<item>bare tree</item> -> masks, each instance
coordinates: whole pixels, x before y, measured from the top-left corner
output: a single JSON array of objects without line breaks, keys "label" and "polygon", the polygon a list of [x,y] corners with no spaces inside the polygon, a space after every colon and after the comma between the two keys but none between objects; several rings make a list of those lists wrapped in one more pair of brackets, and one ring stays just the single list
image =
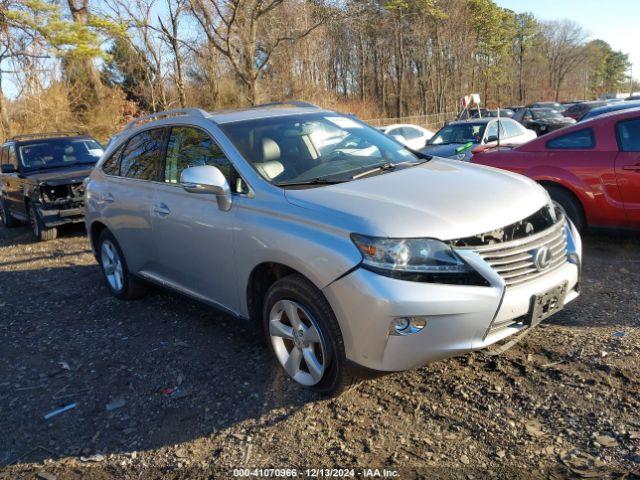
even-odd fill
[{"label": "bare tree", "polygon": [[258,98],[257,83],[274,53],[287,42],[293,44],[308,35],[322,24],[326,18],[321,16],[316,23],[303,30],[299,30],[278,22],[277,11],[283,7],[296,3],[289,0],[189,0],[192,12],[204,31],[209,45],[217,50],[227,59],[238,78],[246,88],[248,103],[255,104]]},{"label": "bare tree", "polygon": [[175,83],[179,98],[179,103],[182,108],[186,107],[186,99],[183,64],[183,57],[181,52],[180,27],[180,18],[186,9],[187,4],[187,0],[166,0],[166,4],[168,15],[168,19],[163,19],[162,16],[158,16],[159,30],[163,39],[168,45],[172,53],[175,72],[174,77]]},{"label": "bare tree", "polygon": [[583,28],[578,24],[569,20],[564,20],[560,21],[548,21],[542,23],[542,33],[544,37],[544,47],[545,55],[548,60],[549,78],[549,83],[554,93],[554,97],[557,102],[560,98],[560,92],[567,75],[575,70],[585,59],[585,50],[584,46],[587,35]]}]

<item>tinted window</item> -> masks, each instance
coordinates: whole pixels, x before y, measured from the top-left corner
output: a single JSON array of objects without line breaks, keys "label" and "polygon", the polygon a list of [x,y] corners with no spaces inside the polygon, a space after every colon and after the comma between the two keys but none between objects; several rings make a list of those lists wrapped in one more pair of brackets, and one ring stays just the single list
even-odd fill
[{"label": "tinted window", "polygon": [[110,175],[118,176],[120,173],[120,161],[122,153],[124,149],[125,144],[124,143],[114,151],[111,155],[102,165],[102,169],[105,174]]},{"label": "tinted window", "polygon": [[546,144],[547,148],[552,149],[575,149],[580,150],[593,148],[595,145],[595,141],[592,129],[583,129],[556,138],[548,141]]},{"label": "tinted window", "polygon": [[622,151],[631,152],[640,152],[640,118],[639,118],[619,122],[617,125],[617,132],[619,140],[619,146]]},{"label": "tinted window", "polygon": [[131,138],[123,152],[121,160],[120,171],[120,175],[124,177],[145,180],[156,180],[157,176],[158,168],[161,163],[162,149],[162,144],[164,129],[160,128],[145,131],[138,134]]},{"label": "tinted window", "polygon": [[463,144],[469,142],[480,143],[486,129],[486,124],[461,123],[457,124],[450,124],[445,126],[434,135],[427,143],[431,145],[459,143]]},{"label": "tinted window", "polygon": [[8,147],[5,146],[4,148],[3,146],[0,152],[0,164],[4,164],[8,163]]},{"label": "tinted window", "polygon": [[189,167],[207,165],[215,166],[220,169],[233,189],[236,184],[237,175],[231,164],[214,140],[205,132],[199,129],[191,127],[173,127],[169,140],[164,172],[164,181],[168,183],[179,183],[181,171]]}]

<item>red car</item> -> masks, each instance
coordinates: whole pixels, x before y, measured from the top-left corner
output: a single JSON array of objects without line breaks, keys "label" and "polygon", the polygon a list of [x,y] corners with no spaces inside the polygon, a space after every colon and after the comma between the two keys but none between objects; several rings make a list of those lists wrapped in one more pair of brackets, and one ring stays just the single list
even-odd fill
[{"label": "red car", "polygon": [[535,180],[547,189],[552,199],[561,204],[578,229],[588,227],[628,228],[640,229],[640,109],[630,109],[604,115],[561,129],[512,149],[477,149],[471,159],[473,163],[496,167],[525,175]]}]

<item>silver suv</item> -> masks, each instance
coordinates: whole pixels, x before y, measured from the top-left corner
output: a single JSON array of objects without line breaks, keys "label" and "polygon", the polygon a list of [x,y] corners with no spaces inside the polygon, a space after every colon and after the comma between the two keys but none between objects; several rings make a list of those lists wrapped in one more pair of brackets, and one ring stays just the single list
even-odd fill
[{"label": "silver suv", "polygon": [[335,394],[364,374],[403,370],[498,343],[509,343],[578,296],[582,244],[577,232],[540,186],[525,177],[488,168],[419,154],[353,117],[296,102],[212,114],[196,109],[165,112],[134,121],[113,139],[86,184],[86,223],[94,251],[112,294],[128,300],[143,294],[145,282],[158,284],[219,308],[239,319],[254,320],[263,328],[277,361],[296,382],[328,394]]}]

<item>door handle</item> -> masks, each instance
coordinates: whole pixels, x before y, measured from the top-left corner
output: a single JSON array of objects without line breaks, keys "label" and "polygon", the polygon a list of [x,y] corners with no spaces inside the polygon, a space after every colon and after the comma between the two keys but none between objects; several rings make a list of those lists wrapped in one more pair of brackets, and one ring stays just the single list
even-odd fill
[{"label": "door handle", "polygon": [[154,213],[158,214],[160,216],[168,216],[171,212],[167,205],[163,203],[154,206],[153,209]]},{"label": "door handle", "polygon": [[634,165],[625,165],[621,168],[624,170],[635,171],[640,171],[640,164],[636,164]]}]

